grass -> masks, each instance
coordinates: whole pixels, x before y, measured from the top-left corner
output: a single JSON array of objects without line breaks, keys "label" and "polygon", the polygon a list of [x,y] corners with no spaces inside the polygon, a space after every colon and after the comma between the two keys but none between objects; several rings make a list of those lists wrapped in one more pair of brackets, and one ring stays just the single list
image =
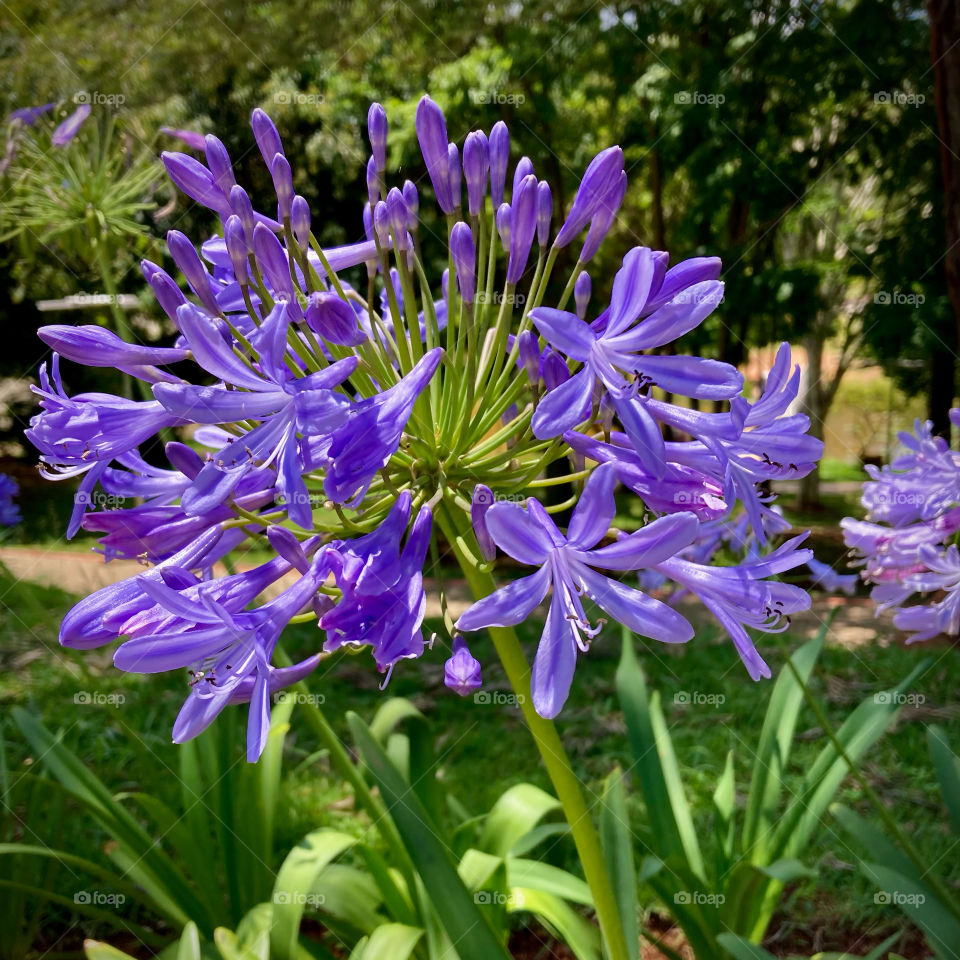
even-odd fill
[{"label": "grass", "polygon": [[[142,789],[169,800],[175,797],[176,748],[169,742],[169,730],[187,688],[173,676],[142,677],[118,673],[110,665],[109,650],[80,654],[59,649],[55,640],[59,618],[73,599],[59,590],[16,582],[0,572],[0,701],[5,709],[15,704],[29,707],[54,729],[115,790]],[[325,662],[310,680],[311,690],[325,694],[325,713],[344,734],[343,713],[350,708],[369,718],[386,696],[410,696],[427,715],[437,738],[437,773],[472,813],[483,813],[509,784],[525,780],[550,788],[516,707],[459,700],[442,686],[443,651],[438,646],[420,662],[400,665],[385,693],[367,653],[339,656]],[[739,782],[745,785],[771,685],[749,681],[731,645],[707,628],[687,647],[672,648],[637,639],[652,688],[660,689],[700,836],[709,836],[711,796],[728,750],[736,751]],[[925,720],[941,722],[955,746],[960,743],[953,650],[938,649],[915,687],[924,705],[883,739],[867,758],[865,772],[926,859],[956,883],[960,880],[960,860],[947,850],[944,818],[924,742]],[[607,632],[580,661],[571,698],[558,724],[574,765],[593,799],[613,764],[630,765],[613,686],[618,647],[615,630]],[[829,822],[811,853],[819,878],[796,887],[785,913],[833,929],[899,922],[896,914],[874,904],[873,893],[853,868],[854,852]],[[833,647],[825,650],[813,687],[836,726],[862,698],[895,684],[924,654],[892,645],[853,652]],[[279,847],[289,847],[316,825],[343,820],[341,788],[322,762],[302,766],[289,776],[278,832]],[[789,790],[825,743],[824,733],[805,712],[787,780]],[[58,845],[93,855],[109,838],[94,835],[79,813],[61,824]],[[9,720],[3,728],[13,777],[35,763]],[[488,641],[481,636],[471,647],[483,663],[487,689],[507,688]],[[303,625],[288,630],[283,643],[293,656],[316,648],[317,628]],[[315,749],[295,716],[289,746],[291,770]],[[849,781],[838,799],[870,816],[870,810]],[[80,691],[114,696],[117,705],[77,704]],[[634,827],[643,841],[645,816],[639,799],[634,795]],[[776,673],[783,659],[777,645],[766,644],[763,651]],[[527,623],[522,630],[530,651],[538,638],[539,625]],[[680,693],[703,695],[718,705],[692,706]],[[560,848],[558,854],[572,862],[572,850]]]}]

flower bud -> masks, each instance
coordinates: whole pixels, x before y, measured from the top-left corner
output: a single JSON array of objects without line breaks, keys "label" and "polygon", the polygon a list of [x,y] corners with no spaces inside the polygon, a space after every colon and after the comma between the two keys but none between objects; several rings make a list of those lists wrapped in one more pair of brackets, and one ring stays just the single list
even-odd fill
[{"label": "flower bud", "polygon": [[224,225],[224,239],[236,279],[240,284],[246,284],[248,280],[247,259],[249,250],[241,219],[236,215],[230,215]]},{"label": "flower bud", "polygon": [[354,346],[364,342],[365,336],[359,327],[357,315],[351,305],[332,292],[315,292],[310,295],[305,314],[307,326],[324,339],[335,344],[345,346]]},{"label": "flower bud", "polygon": [[503,247],[505,251],[509,251],[510,247],[511,219],[511,210],[510,205],[506,203],[502,203],[497,210],[496,219],[496,227]]},{"label": "flower bud", "polygon": [[409,216],[408,229],[413,231],[417,228],[418,224],[419,198],[417,189],[414,183],[410,180],[406,180],[403,185],[402,192]]},{"label": "flower bud", "polygon": [[377,172],[374,158],[372,156],[368,158],[366,169],[366,183],[368,194],[368,201],[373,207],[380,199],[380,180]]},{"label": "flower bud", "polygon": [[479,689],[482,685],[481,664],[471,655],[466,643],[460,634],[456,634],[453,640],[453,652],[451,657],[446,661],[444,669],[444,681],[446,686],[461,696],[467,696]]},{"label": "flower bud", "polygon": [[482,484],[477,484],[474,489],[471,506],[471,519],[474,531],[483,559],[489,562],[496,558],[496,546],[486,524],[486,513],[494,502],[494,496],[490,488]]},{"label": "flower bud", "polygon": [[302,195],[295,195],[291,207],[291,226],[295,239],[305,253],[309,246],[311,223],[310,206]]},{"label": "flower bud", "polygon": [[415,123],[419,144],[438,203],[444,213],[452,213],[454,206],[451,195],[448,170],[449,158],[448,140],[444,116],[440,108],[430,97],[425,95],[418,104]]},{"label": "flower bud", "polygon": [[485,134],[480,131],[474,131],[467,135],[464,145],[463,154],[463,174],[467,184],[468,202],[468,211],[472,217],[478,215],[482,207],[487,184],[489,169],[489,145]]},{"label": "flower bud", "polygon": [[561,248],[567,245],[586,225],[593,217],[602,201],[619,182],[623,167],[623,154],[619,145],[606,149],[596,156],[588,166],[582,179],[569,214],[554,242],[555,247]]},{"label": "flower bud", "polygon": [[172,230],[167,233],[168,250],[177,266],[184,275],[191,288],[209,312],[214,315],[218,315],[220,311],[210,287],[209,275],[196,250],[188,238],[180,231]]},{"label": "flower bud", "polygon": [[142,273],[150,286],[159,304],[167,316],[179,330],[177,314],[178,308],[187,302],[183,292],[173,279],[163,269],[145,259],[141,264]]},{"label": "flower bud", "polygon": [[212,174],[204,165],[194,158],[185,154],[176,152],[164,152],[160,156],[168,175],[174,184],[185,194],[193,200],[202,205],[221,213],[226,211],[227,203]]},{"label": "flower bud", "polygon": [[549,392],[568,380],[570,375],[566,362],[556,351],[548,347],[543,354],[541,364],[541,376],[544,382],[545,390]]},{"label": "flower bud", "polygon": [[283,154],[277,153],[271,163],[270,170],[274,185],[277,194],[280,219],[284,220],[289,219],[294,192],[291,167],[289,163]]},{"label": "flower bud", "polygon": [[601,203],[591,222],[579,259],[584,263],[589,262],[596,253],[607,234],[618,212],[627,188],[627,174],[622,171],[620,180],[613,189]]},{"label": "flower bud", "polygon": [[538,183],[535,175],[530,174],[521,181],[511,207],[511,221],[510,252],[506,278],[508,283],[517,284],[526,266],[530,250],[537,226],[537,213]]},{"label": "flower bud", "polygon": [[537,206],[537,240],[539,246],[544,247],[548,242],[553,209],[552,204],[552,194],[549,184],[545,181],[541,181],[538,185]]},{"label": "flower bud", "polygon": [[374,102],[369,107],[367,119],[367,128],[376,170],[381,175],[385,174],[386,160],[385,154],[388,128],[387,115],[381,104]]},{"label": "flower bud", "polygon": [[524,178],[534,173],[533,164],[529,157],[524,155],[518,163],[515,169],[512,186],[511,199],[511,204],[515,203],[516,198],[521,184]]},{"label": "flower bud", "polygon": [[448,184],[451,202],[454,208],[459,208],[461,205],[461,170],[459,152],[455,143],[452,142],[448,144]]},{"label": "flower bud", "polygon": [[476,268],[476,254],[474,240],[471,228],[465,222],[459,221],[452,228],[450,238],[450,249],[456,276],[461,295],[465,303],[472,304],[475,296]]},{"label": "flower bud", "polygon": [[407,247],[409,215],[402,193],[398,188],[394,187],[388,192],[386,202],[388,220],[396,238],[397,249],[403,250]]},{"label": "flower bud", "polygon": [[208,167],[218,187],[225,196],[229,196],[230,191],[236,183],[229,155],[223,143],[214,135],[207,135],[205,139],[205,153]]},{"label": "flower bud", "polygon": [[255,258],[263,273],[268,286],[272,291],[276,299],[283,299],[291,303],[294,299],[293,281],[290,274],[289,263],[286,252],[279,239],[269,228],[262,224],[257,224],[253,233],[253,250]]},{"label": "flower bud", "polygon": [[494,209],[498,209],[504,200],[504,194],[506,173],[509,157],[509,147],[510,143],[508,130],[504,121],[498,121],[492,129],[489,139],[489,155],[491,186],[491,193]]},{"label": "flower bud", "polygon": [[591,279],[589,273],[584,270],[578,276],[574,285],[574,296],[576,313],[579,319],[583,320],[586,314],[587,307],[591,294]]},{"label": "flower bud", "polygon": [[248,244],[251,241],[255,225],[255,217],[249,196],[243,187],[236,185],[230,189],[229,199],[231,211],[240,218]]},{"label": "flower bud", "polygon": [[283,149],[279,134],[271,118],[261,108],[257,108],[252,112],[251,125],[256,142],[266,165],[270,170],[274,158],[278,153],[283,155]]},{"label": "flower bud", "polygon": [[531,385],[535,386],[539,383],[541,354],[538,335],[532,331],[528,330],[519,335],[517,344],[518,348],[518,357],[527,375]]},{"label": "flower bud", "polygon": [[390,217],[387,205],[385,201],[378,201],[373,208],[373,222],[378,242],[383,249],[388,249],[390,244],[390,232],[391,224]]}]

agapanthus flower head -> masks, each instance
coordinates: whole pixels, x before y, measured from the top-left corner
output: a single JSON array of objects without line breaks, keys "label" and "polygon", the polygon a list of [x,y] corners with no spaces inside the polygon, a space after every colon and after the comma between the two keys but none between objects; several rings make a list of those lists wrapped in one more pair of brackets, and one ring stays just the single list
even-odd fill
[{"label": "agapanthus flower head", "polygon": [[[960,457],[944,439],[933,434],[931,423],[917,420],[912,433],[902,432],[898,435],[905,452],[883,467],[867,466],[870,479],[864,482],[861,501],[867,515],[864,521],[846,517],[841,523],[846,541],[863,580],[872,585],[871,596],[880,611],[894,610],[894,625],[910,634],[908,642],[931,639],[941,634],[960,635],[960,581],[955,540],[960,528]],[[960,409],[950,413],[951,423],[960,426]]]},{"label": "agapanthus flower head", "polygon": [[[323,658],[363,650],[383,675],[446,645],[425,640],[426,558],[445,540],[463,565],[489,575],[499,550],[536,571],[479,599],[454,625],[444,679],[460,695],[478,689],[482,669],[461,633],[519,622],[551,596],[533,667],[532,702],[544,717],[557,714],[569,694],[576,662],[609,617],[662,643],[687,642],[694,630],[673,607],[623,581],[637,577],[698,595],[728,631],[754,678],[768,672],[746,629],[779,630],[807,596],[801,589],[767,579],[808,559],[795,539],[769,553],[765,542],[785,529],[758,486],[772,477],[803,474],[819,456],[819,442],[806,438],[806,418],[787,413],[798,386],[782,350],[759,399],[742,398],[743,378],[729,365],[683,354],[682,338],[721,305],[720,260],[696,257],[669,267],[667,253],[640,247],[622,252],[609,303],[590,316],[591,278],[577,267],[559,304],[549,298],[562,249],[586,232],[580,260],[589,260],[606,237],[628,189],[621,150],[609,147],[590,162],[554,236],[554,189],[521,157],[508,184],[510,136],[503,122],[461,140],[434,101],[425,96],[416,108],[416,135],[445,229],[419,231],[422,201],[413,180],[391,184],[386,167],[387,112],[375,103],[366,116],[371,152],[350,244],[322,249],[305,199],[296,194],[295,152],[285,152],[277,127],[262,109],[252,112],[252,131],[277,198],[266,213],[254,208],[219,138],[180,138],[200,154],[164,153],[167,174],[184,194],[217,213],[223,232],[199,244],[176,230],[167,237],[174,270],[144,260],[142,273],[177,332],[170,346],[134,345],[99,327],[50,326],[40,336],[69,362],[115,367],[138,379],[154,398],[136,401],[99,393],[69,395],[61,381],[58,355],[40,371],[40,410],[27,431],[50,478],[82,478],[68,532],[93,531],[104,559],[138,557],[144,572],[83,599],[63,620],[61,643],[83,649],[121,640],[115,663],[123,670],[182,671],[190,690],[173,732],[178,742],[197,734],[231,703],[249,703],[248,756],[255,760],[265,744],[271,692],[310,673]],[[316,643],[293,668],[272,663],[279,636],[293,618],[316,623]],[[567,463],[580,493],[564,530],[538,493]],[[260,566],[223,577],[216,564],[252,540],[273,557]],[[616,490],[644,501],[640,528],[621,536],[613,527]],[[704,413],[674,401],[678,395],[727,405],[719,412]],[[145,451],[161,435],[167,464]],[[359,267],[365,286],[352,287],[346,271]],[[437,277],[429,265],[441,260],[451,265]],[[738,550],[736,566],[716,560]]]}]

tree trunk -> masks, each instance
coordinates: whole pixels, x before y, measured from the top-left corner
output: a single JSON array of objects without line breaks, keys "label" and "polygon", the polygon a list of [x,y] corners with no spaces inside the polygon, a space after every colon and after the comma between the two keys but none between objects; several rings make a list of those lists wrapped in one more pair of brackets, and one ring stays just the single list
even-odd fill
[{"label": "tree trunk", "polygon": [[[823,339],[815,330],[803,337],[803,343],[807,356],[807,365],[804,373],[805,387],[802,391],[802,411],[810,417],[809,435],[823,441],[824,433],[824,420],[827,412],[824,408],[825,393],[822,382],[823,372],[822,366],[824,343]],[[820,469],[818,463],[808,475],[801,479],[798,503],[800,509],[815,510],[820,508]]]},{"label": "tree trunk", "polygon": [[[945,269],[949,294],[960,331],[960,5],[954,0],[928,0],[927,4],[931,27],[931,58],[933,64],[942,174],[944,184],[946,240]],[[949,439],[950,429],[947,413],[954,400],[955,370],[952,356],[940,359],[935,355],[931,357],[933,366],[928,401],[928,412],[937,432]],[[949,364],[949,379],[945,382],[941,379],[947,372]]]}]

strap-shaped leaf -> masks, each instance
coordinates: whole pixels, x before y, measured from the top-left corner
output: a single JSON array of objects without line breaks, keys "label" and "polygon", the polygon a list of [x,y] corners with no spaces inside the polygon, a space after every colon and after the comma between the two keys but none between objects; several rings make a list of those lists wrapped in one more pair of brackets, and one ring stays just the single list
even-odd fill
[{"label": "strap-shaped leaf", "polygon": [[[803,689],[790,668],[784,665],[773,688],[758,742],[744,821],[742,847],[745,852],[757,847],[755,857],[762,858],[762,850],[769,842],[771,831],[778,819],[784,772],[788,762],[800,709],[804,699]],[[792,653],[791,660],[804,682],[808,680],[823,647],[828,621],[814,638]]]},{"label": "strap-shaped leaf", "polygon": [[896,906],[924,931],[929,945],[941,960],[955,960],[957,947],[960,942],[960,922],[935,898],[930,896],[926,887],[885,865],[874,863],[861,863],[861,871],[888,899],[891,904]]},{"label": "strap-shaped leaf", "polygon": [[951,827],[954,833],[960,834],[960,758],[951,750],[944,731],[939,726],[933,725],[927,729],[928,745],[940,785],[944,801],[948,811]]},{"label": "strap-shaped leaf", "polygon": [[540,823],[547,815],[559,809],[561,805],[557,799],[540,788],[528,783],[520,783],[509,788],[498,798],[487,817],[478,845],[479,849],[499,857],[506,857],[515,845]]},{"label": "strap-shaped leaf", "polygon": [[606,779],[601,799],[600,825],[601,841],[604,857],[619,909],[619,915],[630,960],[637,960],[639,953],[639,928],[637,908],[637,880],[633,855],[634,839],[630,826],[623,772],[616,768]]},{"label": "strap-shaped leaf", "polygon": [[[591,907],[593,906],[593,898],[589,886],[578,877],[563,869],[544,862],[519,858],[509,858],[506,862],[506,873],[508,886],[534,889],[560,897],[565,900]],[[635,887],[631,909],[636,912]]]},{"label": "strap-shaped leaf", "polygon": [[461,880],[446,848],[418,798],[414,795],[363,722],[356,714],[350,713],[348,719],[352,734],[403,840],[406,849],[423,882],[425,889],[432,892],[431,904],[462,960],[508,960],[508,955],[501,941],[494,933]]},{"label": "strap-shaped leaf", "polygon": [[413,953],[424,932],[421,928],[394,923],[378,926],[370,936],[365,945],[361,956],[362,960],[407,960]]},{"label": "strap-shaped leaf", "polygon": [[528,912],[537,917],[547,930],[567,946],[578,960],[600,960],[601,954],[599,931],[589,923],[560,898],[542,891],[523,888],[514,888],[507,909],[512,912]]},{"label": "strap-shaped leaf", "polygon": [[308,834],[287,856],[278,872],[273,893],[273,924],[270,940],[272,960],[293,960],[296,956],[301,918],[318,876],[325,867],[344,851],[356,843],[356,838],[341,832],[322,828]]},{"label": "strap-shaped leaf", "polygon": [[630,631],[624,628],[621,659],[616,674],[617,693],[623,710],[636,771],[644,795],[651,830],[657,838],[666,860],[684,858],[697,878],[704,878],[704,865],[691,814],[684,792],[678,766],[657,693],[648,694],[644,673],[635,655]]}]

